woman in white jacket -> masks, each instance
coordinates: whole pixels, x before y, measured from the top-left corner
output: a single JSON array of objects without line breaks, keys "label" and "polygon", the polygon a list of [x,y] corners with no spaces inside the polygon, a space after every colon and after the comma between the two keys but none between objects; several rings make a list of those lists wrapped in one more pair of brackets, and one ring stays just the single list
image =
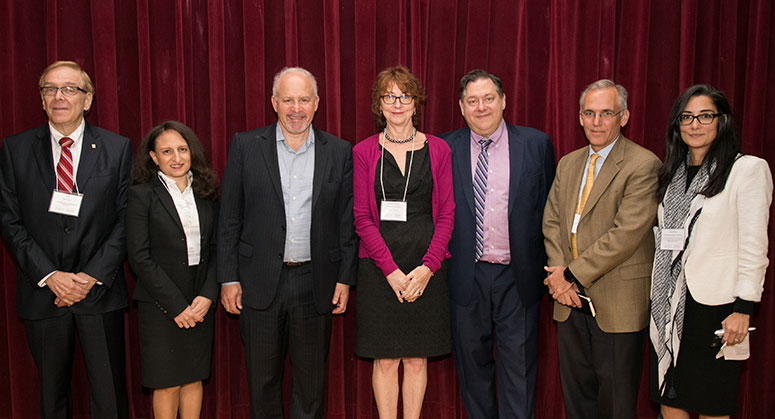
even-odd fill
[{"label": "woman in white jacket", "polygon": [[689,412],[699,413],[701,417],[727,417],[735,412],[741,361],[716,359],[719,346],[712,347],[715,329],[723,329],[722,343],[729,345],[746,345],[753,303],[760,301],[768,258],[767,225],[773,187],[768,163],[761,159],[742,155],[729,104],[722,92],[708,85],[696,85],[687,89],[676,101],[672,109],[666,136],[665,162],[659,173],[657,196],[659,203],[655,259],[652,279],[650,333],[651,343],[651,398],[660,405],[663,418],[689,418]]}]

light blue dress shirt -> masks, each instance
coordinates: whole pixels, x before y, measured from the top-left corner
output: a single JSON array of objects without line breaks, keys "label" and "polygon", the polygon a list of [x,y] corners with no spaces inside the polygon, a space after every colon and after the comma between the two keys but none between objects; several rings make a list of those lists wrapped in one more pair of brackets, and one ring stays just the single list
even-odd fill
[{"label": "light blue dress shirt", "polygon": [[299,149],[294,151],[287,143],[279,123],[276,128],[277,152],[286,218],[286,230],[284,262],[303,262],[311,260],[310,234],[311,228],[312,196],[313,189],[315,142],[314,133],[311,125],[307,137]]}]

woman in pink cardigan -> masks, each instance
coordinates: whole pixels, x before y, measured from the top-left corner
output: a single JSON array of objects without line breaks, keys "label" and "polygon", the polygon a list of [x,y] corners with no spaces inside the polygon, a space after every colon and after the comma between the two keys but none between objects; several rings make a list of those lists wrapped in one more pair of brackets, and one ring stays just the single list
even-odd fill
[{"label": "woman in pink cardigan", "polygon": [[449,320],[449,304],[444,260],[449,256],[447,248],[452,232],[454,213],[450,151],[444,140],[417,131],[415,126],[419,120],[416,110],[424,103],[425,94],[416,77],[406,67],[398,66],[383,70],[377,77],[372,90],[372,113],[379,133],[360,141],[353,149],[354,177],[354,214],[356,231],[360,238],[356,317],[356,336],[355,351],[358,356],[374,359],[372,382],[380,418],[396,418],[399,389],[398,366],[403,363],[403,414],[405,418],[419,418],[427,382],[427,358],[450,353]]}]

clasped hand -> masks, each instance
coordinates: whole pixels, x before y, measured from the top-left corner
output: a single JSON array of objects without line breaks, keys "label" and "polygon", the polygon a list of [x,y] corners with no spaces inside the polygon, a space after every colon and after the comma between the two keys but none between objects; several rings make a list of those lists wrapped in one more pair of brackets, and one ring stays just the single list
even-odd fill
[{"label": "clasped hand", "polygon": [[578,294],[579,290],[576,284],[565,281],[564,274],[565,267],[559,266],[545,266],[544,269],[548,274],[544,282],[553,298],[559,303],[569,307],[581,307],[581,302]]},{"label": "clasped hand", "polygon": [[388,282],[400,303],[406,302],[414,302],[422,295],[432,275],[432,271],[425,265],[420,265],[413,269],[409,274],[405,274],[399,269],[397,269],[387,276]]},{"label": "clasped hand", "polygon": [[71,306],[79,301],[83,300],[97,281],[97,280],[84,272],[74,273],[69,272],[55,271],[50,277],[46,279],[46,285],[56,296],[54,302],[57,307]]},{"label": "clasped hand", "polygon": [[174,318],[176,325],[180,328],[186,328],[186,329],[194,327],[199,322],[203,322],[212,302],[210,299],[202,296],[196,296],[191,304],[184,309],[179,315]]}]

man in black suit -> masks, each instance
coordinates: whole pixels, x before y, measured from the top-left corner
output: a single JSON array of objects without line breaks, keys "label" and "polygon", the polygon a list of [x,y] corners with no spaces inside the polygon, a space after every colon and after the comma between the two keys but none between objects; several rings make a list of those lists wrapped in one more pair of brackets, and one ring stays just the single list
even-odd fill
[{"label": "man in black suit", "polygon": [[[503,119],[506,100],[499,77],[482,70],[472,70],[461,79],[459,105],[468,127],[442,135],[451,148],[454,191],[456,206],[454,229],[449,247],[452,256],[448,264],[453,351],[467,416],[471,418],[533,418],[537,357],[537,326],[540,298],[545,292],[543,286],[545,255],[541,230],[543,209],[554,175],[554,154],[548,135],[538,130],[506,124]],[[497,347],[497,361],[493,356],[493,344]]]},{"label": "man in black suit", "polygon": [[74,61],[57,61],[44,70],[39,83],[43,107],[48,116],[48,124],[5,138],[0,153],[0,216],[3,238],[17,265],[17,313],[24,320],[29,344],[40,377],[40,405],[42,418],[71,418],[70,382],[75,332],[77,332],[87,368],[90,386],[90,413],[93,418],[127,418],[128,412],[124,366],[124,310],[128,304],[123,268],[125,245],[124,217],[127,182],[132,163],[132,154],[129,140],[85,122],[84,115],[92,105],[94,87],[89,77]]},{"label": "man in black suit", "polygon": [[222,184],[222,200],[218,237],[218,280],[221,284],[221,302],[229,313],[240,314],[240,328],[245,347],[252,419],[283,418],[282,380],[285,355],[290,347],[293,383],[290,418],[322,418],[324,413],[325,361],[328,352],[332,314],[344,313],[347,305],[350,285],[354,283],[357,242],[354,230],[352,207],[352,157],[350,144],[311,126],[319,101],[315,79],[307,70],[295,67],[283,69],[275,76],[271,101],[278,118],[277,124],[234,135],[231,145]]}]

